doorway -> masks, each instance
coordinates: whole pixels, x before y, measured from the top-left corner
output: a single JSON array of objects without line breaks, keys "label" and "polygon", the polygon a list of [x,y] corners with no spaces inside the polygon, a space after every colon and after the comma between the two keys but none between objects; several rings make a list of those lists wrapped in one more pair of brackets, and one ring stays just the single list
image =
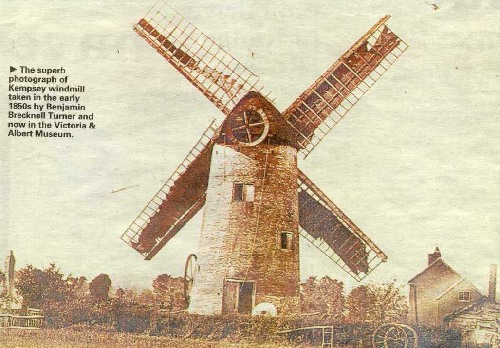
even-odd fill
[{"label": "doorway", "polygon": [[255,302],[255,282],[251,281],[233,280],[226,280],[224,285],[223,302],[223,313],[226,314],[236,313],[245,314],[251,314],[251,312]]}]

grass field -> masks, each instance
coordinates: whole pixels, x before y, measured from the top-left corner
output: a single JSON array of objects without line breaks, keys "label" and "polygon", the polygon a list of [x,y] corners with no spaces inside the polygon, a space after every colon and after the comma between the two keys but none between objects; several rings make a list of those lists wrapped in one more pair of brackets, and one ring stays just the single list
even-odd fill
[{"label": "grass field", "polygon": [[186,347],[217,348],[232,348],[238,347],[245,348],[256,347],[283,348],[300,347],[296,345],[291,345],[285,342],[268,344],[248,343],[243,342],[215,341],[192,339],[187,339],[164,337],[153,337],[146,335],[137,335],[121,333],[90,331],[54,330],[35,330],[31,331],[11,330],[0,330],[0,348],[95,348],[99,347],[114,348],[145,348],[168,347],[182,348]]}]

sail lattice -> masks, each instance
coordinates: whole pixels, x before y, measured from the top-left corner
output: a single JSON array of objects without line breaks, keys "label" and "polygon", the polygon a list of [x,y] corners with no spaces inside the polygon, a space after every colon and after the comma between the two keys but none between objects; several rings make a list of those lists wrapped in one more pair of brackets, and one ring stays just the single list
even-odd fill
[{"label": "sail lattice", "polygon": [[390,16],[386,16],[380,20],[350,48],[322,75],[308,88],[282,113],[297,134],[298,142],[305,157],[345,115],[407,48],[407,44],[395,34],[385,25]]},{"label": "sail lattice", "polygon": [[148,203],[122,235],[121,239],[131,246],[147,259],[151,259],[204,205],[209,173],[212,150],[214,142],[219,135],[220,130],[213,121],[205,131],[199,140],[167,181]]},{"label": "sail lattice", "polygon": [[304,174],[299,170],[298,190],[299,208],[299,234],[307,240],[354,278],[358,281],[362,280],[382,262],[388,258],[329,198]]},{"label": "sail lattice", "polygon": [[134,27],[135,31],[142,37],[161,55],[210,100],[216,106],[227,115],[244,95],[250,91],[256,91],[268,97],[259,84],[259,78],[209,37],[203,33],[163,0],[159,0],[148,12]]}]

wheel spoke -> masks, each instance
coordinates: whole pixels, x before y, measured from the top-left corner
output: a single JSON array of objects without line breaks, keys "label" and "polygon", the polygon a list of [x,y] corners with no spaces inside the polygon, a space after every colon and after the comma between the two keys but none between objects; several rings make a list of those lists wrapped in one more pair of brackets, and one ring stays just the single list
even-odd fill
[{"label": "wheel spoke", "polygon": [[246,131],[248,138],[248,142],[251,143],[252,141],[252,135],[250,131],[250,128],[247,127]]},{"label": "wheel spoke", "polygon": [[233,127],[233,131],[241,130],[245,130],[247,127],[244,125],[241,126]]},{"label": "wheel spoke", "polygon": [[260,122],[250,123],[248,126],[250,127],[261,126],[266,124],[262,121],[258,121]]},{"label": "wheel spoke", "polygon": [[247,113],[245,110],[243,113],[243,121],[245,126],[248,126],[248,118]]}]

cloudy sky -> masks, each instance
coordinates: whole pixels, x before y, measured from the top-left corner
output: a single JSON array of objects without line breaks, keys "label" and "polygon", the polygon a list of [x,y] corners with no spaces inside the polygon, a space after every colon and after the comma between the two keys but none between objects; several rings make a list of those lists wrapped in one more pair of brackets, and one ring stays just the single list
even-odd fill
[{"label": "cloudy sky", "polygon": [[[425,268],[427,254],[439,246],[446,261],[485,293],[489,263],[499,263],[500,239],[500,172],[499,63],[498,59],[500,6],[497,0],[421,1],[374,0],[370,1],[333,0],[301,1],[292,0],[270,1],[174,0],[171,4],[256,74],[276,99],[277,108],[283,110],[361,35],[385,14],[393,15],[388,25],[410,45],[409,49],[305,160],[299,162],[300,167],[390,258],[366,279],[379,282],[395,279],[402,284]],[[181,275],[187,255],[196,251],[202,214],[197,215],[152,261],[146,261],[119,239],[124,230],[173,171],[212,119],[221,113],[138,36],[131,29],[152,4],[145,1],[10,1],[0,2],[0,156],[0,256],[14,249],[20,267],[30,263],[41,268],[54,261],[65,274],[83,275],[91,279],[100,273],[109,273],[115,286],[148,287],[155,276],[162,273]],[[65,67],[71,84],[87,86],[81,102],[95,115],[96,131],[79,131],[73,139],[7,138],[7,84],[10,66]],[[353,281],[305,241],[301,241],[301,278],[312,275],[336,277],[352,287]]]}]

